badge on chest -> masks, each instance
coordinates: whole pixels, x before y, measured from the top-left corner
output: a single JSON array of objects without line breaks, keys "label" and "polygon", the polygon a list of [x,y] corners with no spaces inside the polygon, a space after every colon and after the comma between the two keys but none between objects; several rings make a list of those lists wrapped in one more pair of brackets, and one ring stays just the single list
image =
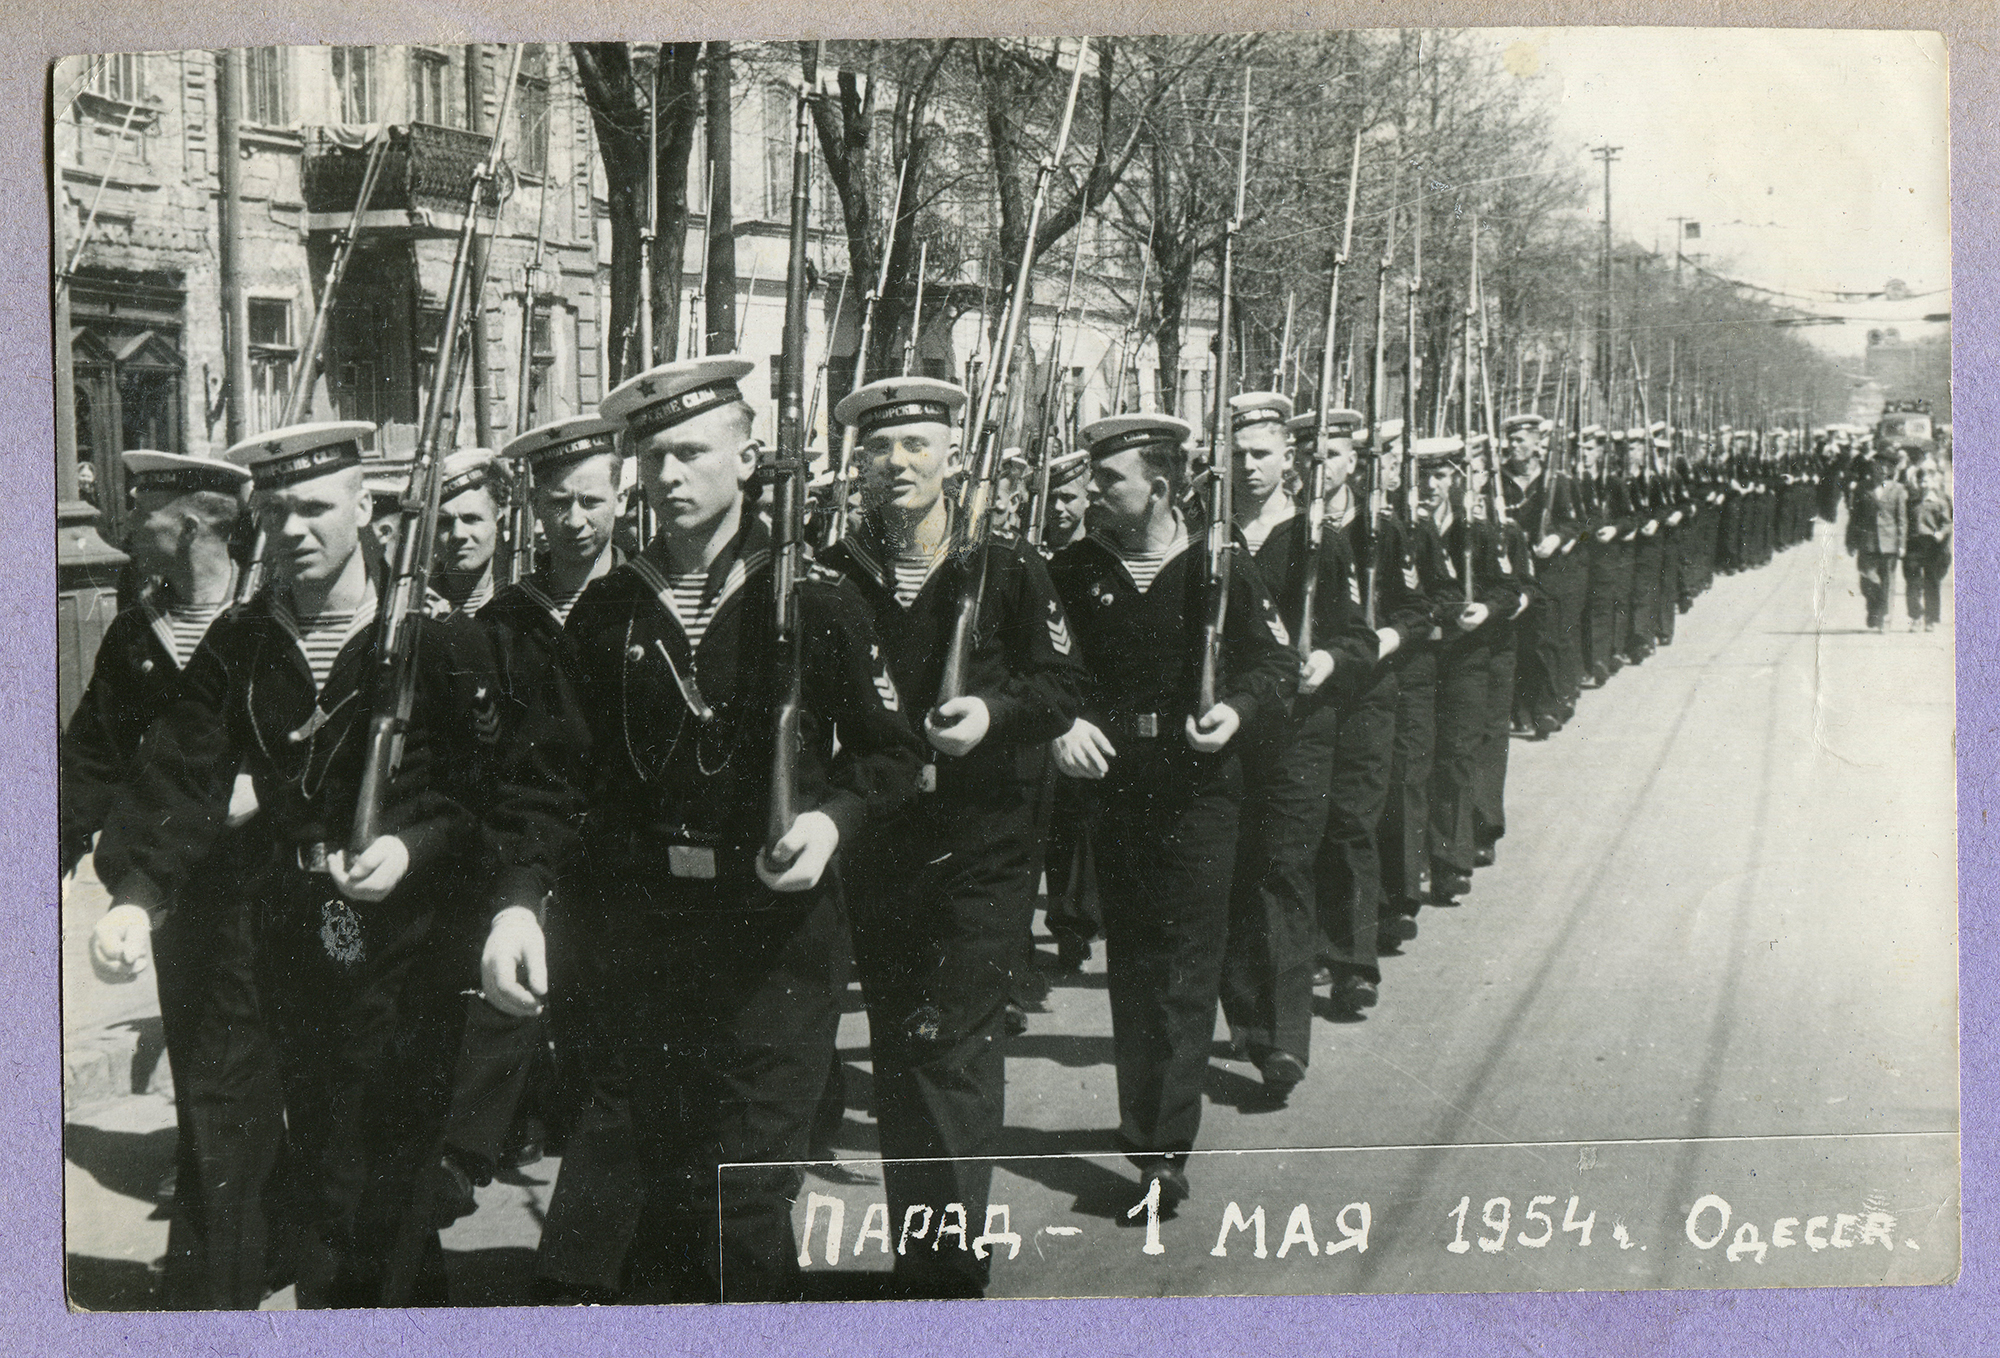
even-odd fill
[{"label": "badge on chest", "polygon": [[717,877],[717,862],[715,850],[709,846],[676,844],[668,847],[669,872],[676,878],[712,880]]}]

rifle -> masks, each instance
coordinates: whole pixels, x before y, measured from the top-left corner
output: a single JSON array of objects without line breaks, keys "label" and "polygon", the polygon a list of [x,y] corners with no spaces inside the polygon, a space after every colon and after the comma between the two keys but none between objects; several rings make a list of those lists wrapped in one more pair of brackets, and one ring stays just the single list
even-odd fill
[{"label": "rifle", "polygon": [[1477,218],[1475,213],[1473,264],[1474,283],[1473,291],[1479,319],[1478,363],[1484,431],[1488,440],[1488,495],[1496,532],[1506,519],[1508,507],[1501,463],[1500,445],[1489,368],[1489,337],[1486,306],[1479,280],[1478,263]]},{"label": "rifle", "polygon": [[[294,380],[279,422],[281,427],[299,423],[310,413],[312,388],[329,326],[331,305],[343,281],[379,178],[389,140],[386,130],[378,134],[371,147],[349,224],[337,234],[333,256],[323,284],[306,340],[297,359]],[[247,603],[263,584],[266,536],[262,527],[257,528],[237,584],[235,603]]]},{"label": "rifle", "polygon": [[[550,175],[544,174],[539,192],[535,249],[524,275],[522,302],[522,331],[515,411],[515,438],[527,432],[531,425],[534,323],[539,311],[536,283],[546,247],[546,210]],[[509,479],[504,524],[506,547],[501,583],[517,583],[533,570],[533,531],[530,506],[531,467],[524,459]],[[549,136],[549,122],[543,121],[545,145]]]},{"label": "rifle", "polygon": [[813,388],[805,417],[806,437],[810,439],[816,426],[818,413],[828,376],[833,344],[838,335],[840,322],[843,312],[847,278],[844,274],[836,293],[836,303],[828,329],[828,340],[826,350],[817,369]]},{"label": "rifle", "polygon": [[1657,509],[1658,488],[1659,477],[1650,419],[1645,380],[1635,342],[1628,341],[1633,365],[1633,382],[1636,402],[1643,431],[1643,473],[1649,511]]},{"label": "rifle", "polygon": [[792,193],[783,346],[780,367],[776,447],[768,468],[772,489],[773,668],[774,672],[773,751],[765,852],[789,832],[797,814],[797,761],[800,750],[804,629],[800,617],[799,584],[805,572],[804,506],[807,474],[805,458],[804,383],[807,324],[807,243],[810,225],[811,127],[808,91],[802,83],[795,95]]},{"label": "rifle", "polygon": [[465,326],[474,243],[482,205],[490,202],[497,220],[498,197],[489,192],[499,168],[524,46],[516,44],[506,84],[502,85],[488,154],[473,171],[446,297],[431,389],[417,443],[409,490],[403,500],[394,581],[376,622],[378,666],[373,685],[373,712],[349,845],[350,853],[362,853],[381,833],[381,815],[387,787],[396,770],[400,741],[413,700],[418,649],[436,533],[443,457],[440,437],[455,390]]},{"label": "rifle", "polygon": [[984,550],[990,530],[990,511],[999,464],[1002,414],[1005,406],[1009,377],[1027,307],[1036,242],[1049,184],[1067,148],[1089,45],[1087,37],[1081,43],[1053,151],[1039,165],[1017,273],[1003,313],[998,340],[982,379],[974,423],[974,455],[959,505],[959,522],[965,535],[965,567],[942,671],[938,704],[965,695],[977,619],[985,586],[987,555]]},{"label": "rifle", "polygon": [[1288,291],[1278,354],[1273,376],[1272,390],[1284,391],[1285,370],[1290,360],[1296,298],[1295,291]]},{"label": "rifle", "polygon": [[[1313,619],[1320,574],[1320,553],[1323,539],[1327,441],[1335,372],[1338,307],[1342,274],[1350,256],[1357,195],[1362,132],[1357,127],[1352,150],[1342,241],[1331,270],[1318,388],[1319,416],[1307,485],[1306,507],[1309,566],[1304,584],[1303,605],[1297,645],[1302,663],[1313,650]],[[1373,626],[1376,570],[1371,550],[1366,568],[1365,604],[1369,621]],[[1372,542],[1373,518],[1365,518],[1364,540]],[[1372,478],[1365,511],[1373,515]],[[1289,338],[1291,311],[1288,297],[1287,334]],[[1386,278],[1386,251],[1382,277]]]},{"label": "rifle", "polygon": [[[865,384],[869,348],[877,306],[887,285],[895,244],[900,210],[911,159],[906,155],[900,170],[890,213],[885,223],[878,273],[874,286],[864,297],[854,374],[849,390],[850,394]],[[856,426],[848,425],[843,428],[832,484],[835,506],[828,524],[827,547],[839,541],[846,533],[849,511],[849,483],[857,437]]]},{"label": "rifle", "polygon": [[1149,277],[1154,224],[1149,224],[1149,235],[1146,249],[1142,256],[1142,273],[1131,319],[1121,335],[1119,347],[1119,366],[1111,409],[1112,414],[1123,413],[1126,374],[1133,368],[1133,351],[1137,344],[1139,327],[1142,321],[1146,287]]},{"label": "rifle", "polygon": [[1234,529],[1232,509],[1233,459],[1233,428],[1227,412],[1234,316],[1233,286],[1236,245],[1246,207],[1248,148],[1251,111],[1250,72],[1246,67],[1234,211],[1226,227],[1221,268],[1216,377],[1211,434],[1210,509],[1205,584],[1210,596],[1204,624],[1197,717],[1210,711],[1219,700],[1221,656],[1230,587]]},{"label": "rifle", "polygon": [[1031,546],[1039,549],[1044,538],[1047,498],[1049,494],[1053,455],[1051,447],[1064,367],[1061,361],[1061,341],[1064,323],[1072,306],[1084,239],[1083,224],[1078,222],[1071,269],[1062,308],[1056,316],[1049,344],[1049,373],[1044,392],[1035,490],[1028,508],[1026,535]]},{"label": "rifle", "polygon": [[1470,254],[1471,258],[1467,303],[1462,320],[1461,349],[1460,422],[1465,458],[1465,487],[1460,508],[1464,538],[1464,602],[1469,605],[1475,602],[1474,570],[1476,559],[1476,549],[1472,510],[1474,501],[1472,465],[1473,415],[1473,328],[1478,306],[1478,217],[1475,211],[1471,220]]},{"label": "rifle", "polygon": [[[1419,299],[1421,288],[1423,234],[1422,181],[1420,169],[1413,207],[1414,223],[1413,261],[1406,288],[1406,376],[1404,396],[1405,418],[1400,459],[1401,517],[1405,527],[1414,522],[1417,503],[1413,446],[1418,427],[1419,368],[1418,341]],[[1378,301],[1378,332],[1381,325],[1381,309]]]},{"label": "rifle", "polygon": [[902,354],[901,375],[908,376],[914,363],[918,339],[922,321],[922,310],[927,267],[928,239],[920,243],[920,254],[914,302],[909,328]]}]

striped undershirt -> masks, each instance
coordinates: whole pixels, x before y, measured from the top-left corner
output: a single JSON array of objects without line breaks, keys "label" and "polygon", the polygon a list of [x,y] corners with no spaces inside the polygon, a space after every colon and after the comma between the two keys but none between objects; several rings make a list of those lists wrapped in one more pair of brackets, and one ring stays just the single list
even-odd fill
[{"label": "striped undershirt", "polygon": [[1141,593],[1147,592],[1168,558],[1178,550],[1184,548],[1187,540],[1184,530],[1177,530],[1174,540],[1160,551],[1131,554],[1121,549],[1114,548]]},{"label": "striped undershirt", "polygon": [[708,572],[706,568],[692,572],[667,576],[673,606],[692,647],[699,647],[720,596],[720,592],[703,604],[708,585]]},{"label": "striped undershirt", "polygon": [[1241,530],[1252,553],[1259,552],[1272,531],[1295,516],[1294,510],[1277,520],[1254,519],[1243,525]]},{"label": "striped undershirt", "polygon": [[227,599],[210,604],[189,606],[175,605],[168,610],[166,616],[167,625],[173,639],[173,651],[176,663],[182,670],[188,666],[196,648],[212,622],[227,605]]},{"label": "striped undershirt", "polygon": [[552,590],[544,590],[548,601],[559,620],[565,623],[575,604],[590,582],[586,581],[571,591],[562,594]]},{"label": "striped undershirt", "polygon": [[356,614],[353,610],[295,616],[300,642],[317,688],[324,690],[338,654],[352,635]]},{"label": "striped undershirt", "polygon": [[907,608],[913,603],[928,578],[937,556],[910,550],[899,553],[893,560],[894,595],[900,606]]}]

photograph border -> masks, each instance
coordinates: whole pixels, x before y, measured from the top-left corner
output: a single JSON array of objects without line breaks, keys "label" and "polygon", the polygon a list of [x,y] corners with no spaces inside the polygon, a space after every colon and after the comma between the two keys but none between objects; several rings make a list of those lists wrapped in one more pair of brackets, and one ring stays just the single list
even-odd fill
[{"label": "photograph border", "polygon": [[[1829,1350],[1973,1355],[2000,1351],[2000,1233],[1996,1233],[1996,1011],[2000,1011],[2000,826],[1988,826],[1983,803],[2000,763],[2000,657],[1993,619],[2000,596],[1993,523],[2000,492],[1976,471],[1960,494],[1956,557],[1958,610],[1962,1276],[1950,1287],[1615,1293],[1340,1296],[1036,1302],[851,1304],[598,1310],[528,1308],[274,1314],[70,1314],[64,1301],[55,827],[54,543],[49,281],[49,63],[68,53],[358,41],[632,38],[659,34],[659,11],[625,0],[585,8],[506,0],[480,5],[352,0],[337,13],[315,13],[299,0],[225,0],[183,10],[78,0],[14,16],[0,64],[0,127],[6,131],[0,215],[16,248],[0,257],[0,348],[18,398],[0,414],[13,462],[1,530],[17,568],[0,574],[0,605],[15,622],[0,701],[12,811],[0,825],[0,865],[13,885],[11,947],[0,951],[7,1071],[18,1097],[1,1114],[10,1171],[0,1183],[0,1263],[9,1282],[3,1330],[27,1352],[95,1356],[114,1351],[401,1353],[643,1354],[741,1349],[798,1354],[1058,1353],[1529,1353],[1824,1354]],[[1279,0],[1250,9],[1219,3],[1090,5],[1058,0],[982,0],[979,4],[865,0],[829,7],[792,0],[749,0],[674,36],[781,37],[1231,31],[1319,27],[1640,26],[1939,29],[1950,51],[1953,237],[1955,443],[1992,448],[2000,434],[1994,391],[2000,332],[2000,4],[1886,3],[1544,3],[1510,9],[1488,3],[1382,3],[1331,7]]]}]

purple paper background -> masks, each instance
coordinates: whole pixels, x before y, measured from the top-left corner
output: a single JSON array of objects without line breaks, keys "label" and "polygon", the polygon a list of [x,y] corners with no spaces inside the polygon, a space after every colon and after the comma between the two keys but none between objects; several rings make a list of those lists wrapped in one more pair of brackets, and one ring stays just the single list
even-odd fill
[{"label": "purple paper background", "polygon": [[0,582],[6,646],[0,649],[0,727],[8,808],[0,816],[0,870],[13,926],[0,953],[1,1070],[15,1096],[0,1109],[1,1345],[23,1353],[249,1354],[649,1354],[736,1350],[799,1354],[1063,1353],[1374,1354],[1647,1354],[2000,1353],[1994,1182],[1996,928],[1990,910],[2000,833],[1984,823],[2000,736],[1990,610],[2000,598],[1985,451],[1994,438],[2000,167],[1992,124],[2000,107],[2000,31],[1994,4],[1774,4],[1470,5],[1166,7],[1127,2],[1114,8],[984,1],[958,21],[940,4],[800,9],[790,22],[771,5],[691,13],[683,23],[750,33],[1047,32],[1409,24],[1706,23],[1944,28],[1951,40],[1955,322],[1954,443],[1969,450],[1968,480],[1959,487],[1956,560],[1959,699],[1964,1274],[1949,1288],[932,1304],[222,1315],[70,1315],[62,1293],[60,1041],[54,834],[54,542],[46,130],[48,61],[65,52],[276,42],[365,41],[422,34],[536,38],[663,36],[658,9],[535,8],[525,0],[479,6],[292,2],[290,22],[253,0],[180,11],[88,0],[57,12],[24,5],[9,13],[0,58],[0,223],[0,353],[12,396],[0,411],[7,495],[0,496],[0,537],[14,551]]}]

